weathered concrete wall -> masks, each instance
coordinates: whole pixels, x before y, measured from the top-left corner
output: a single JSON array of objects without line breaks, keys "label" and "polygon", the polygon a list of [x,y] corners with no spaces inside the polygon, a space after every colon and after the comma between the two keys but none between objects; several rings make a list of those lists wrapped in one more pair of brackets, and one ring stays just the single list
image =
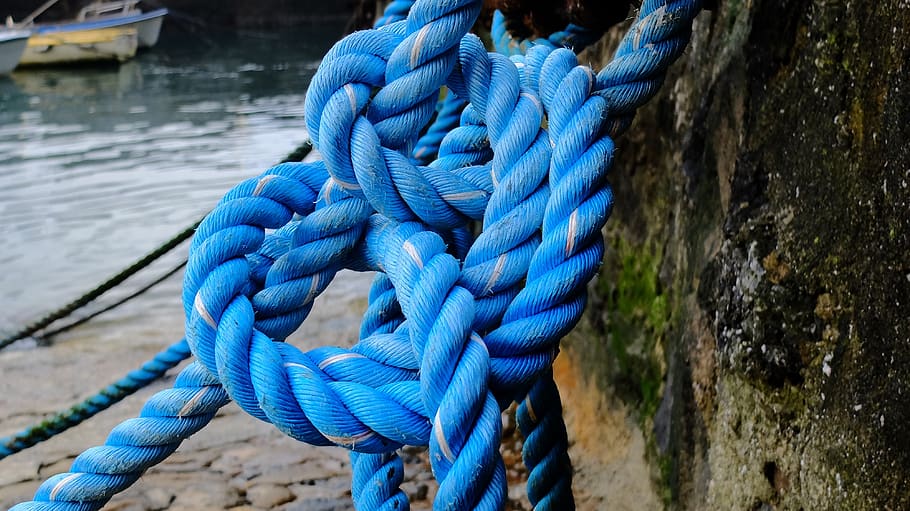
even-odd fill
[{"label": "weathered concrete wall", "polygon": [[[608,251],[584,325],[569,339],[556,371],[566,405],[580,480],[576,487],[586,508],[610,509],[823,510],[910,509],[910,245],[910,5],[904,0],[870,3],[793,0],[729,0],[698,18],[691,47],[670,75],[659,97],[641,112],[632,130],[619,142],[614,177],[617,204],[608,227]],[[607,43],[584,56],[591,63],[605,62]]]}]

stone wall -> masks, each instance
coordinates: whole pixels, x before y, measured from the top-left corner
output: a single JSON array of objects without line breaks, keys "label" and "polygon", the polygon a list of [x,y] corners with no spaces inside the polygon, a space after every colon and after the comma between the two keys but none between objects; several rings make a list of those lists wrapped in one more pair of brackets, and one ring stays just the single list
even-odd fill
[{"label": "stone wall", "polygon": [[[613,181],[618,202],[607,228],[608,250],[584,324],[565,342],[556,373],[564,397],[578,479],[576,488],[585,509],[615,509],[780,510],[910,509],[910,399],[910,144],[910,11],[905,0],[865,3],[730,0],[699,16],[689,51],[673,69],[659,96],[641,111],[632,130],[619,141]],[[604,64],[615,35],[583,56],[582,61]]]}]

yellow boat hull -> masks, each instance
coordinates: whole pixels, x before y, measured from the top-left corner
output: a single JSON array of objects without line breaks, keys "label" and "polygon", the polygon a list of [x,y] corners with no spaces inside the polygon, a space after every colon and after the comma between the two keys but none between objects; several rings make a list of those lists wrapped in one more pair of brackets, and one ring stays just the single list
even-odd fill
[{"label": "yellow boat hull", "polygon": [[94,61],[125,61],[135,56],[138,45],[138,31],[133,28],[109,28],[102,29],[34,35],[29,38],[27,46],[20,61],[20,65],[40,65],[63,64]]}]

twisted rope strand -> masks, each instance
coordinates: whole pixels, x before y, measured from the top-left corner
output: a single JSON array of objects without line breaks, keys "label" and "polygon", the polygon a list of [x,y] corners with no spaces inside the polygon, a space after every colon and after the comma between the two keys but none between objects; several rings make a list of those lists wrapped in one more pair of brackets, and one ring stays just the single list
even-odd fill
[{"label": "twisted rope strand", "polygon": [[572,489],[573,469],[568,453],[568,439],[562,415],[562,407],[560,397],[552,375],[552,371],[548,371],[541,375],[517,408],[516,419],[524,438],[522,449],[522,457],[528,472],[527,490],[529,500],[536,511],[554,511],[574,509],[575,505]]},{"label": "twisted rope strand", "polygon": [[352,499],[357,510],[386,511],[407,511],[411,508],[406,494],[398,488],[403,480],[404,468],[402,460],[395,453],[377,454],[365,454],[352,451],[350,455],[353,470],[352,485]]},{"label": "twisted rope strand", "polygon": [[[465,0],[438,6],[428,2],[417,2],[407,20],[380,29],[356,33],[334,46],[313,79],[307,97],[307,119],[308,127],[324,156],[329,171],[340,186],[356,197],[367,199],[376,211],[400,221],[419,219],[442,229],[451,229],[462,225],[482,211],[489,186],[486,182],[476,183],[454,173],[455,168],[416,167],[407,159],[415,134],[426,124],[433,112],[439,90],[454,67],[459,39],[471,28],[479,9],[479,2]],[[356,72],[348,68],[353,62],[362,65]],[[371,97],[373,87],[381,88]]]},{"label": "twisted rope strand", "polygon": [[457,261],[447,253],[440,237],[415,223],[398,224],[374,215],[371,219],[365,242],[364,255],[374,266],[388,274],[398,292],[402,309],[408,320],[408,330],[415,356],[420,362],[420,393],[428,416],[433,418],[433,433],[430,438],[430,457],[435,476],[441,484],[433,506],[439,509],[498,509],[505,500],[505,471],[498,448],[501,431],[500,412],[495,399],[486,387],[489,371],[489,355],[483,342],[471,329],[473,314],[473,296],[456,284],[460,271]]},{"label": "twisted rope strand", "polygon": [[412,161],[419,165],[427,165],[437,159],[440,145],[445,136],[459,126],[461,113],[466,105],[466,101],[453,93],[448,93],[437,103],[437,115],[424,134],[418,140],[411,156]]},{"label": "twisted rope strand", "polygon": [[228,403],[228,398],[214,377],[198,364],[194,362],[180,373],[173,389],[162,391],[151,398],[143,408],[139,418],[129,419],[113,429],[104,446],[90,448],[78,456],[71,466],[70,472],[52,476],[41,485],[34,496],[34,501],[17,504],[10,511],[51,511],[98,510],[115,494],[130,486],[148,468],[160,462],[173,452],[181,442],[206,425],[214,416],[218,409]]}]

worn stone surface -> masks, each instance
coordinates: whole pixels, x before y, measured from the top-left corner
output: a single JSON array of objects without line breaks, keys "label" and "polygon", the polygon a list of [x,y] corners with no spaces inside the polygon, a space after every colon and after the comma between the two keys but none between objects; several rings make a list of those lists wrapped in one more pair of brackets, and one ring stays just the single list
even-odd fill
[{"label": "worn stone surface", "polygon": [[[910,416],[910,319],[910,146],[906,143],[910,116],[910,4],[899,0],[868,4],[791,0],[783,2],[732,0],[698,16],[690,49],[673,69],[659,97],[641,111],[631,131],[618,144],[613,181],[618,202],[607,229],[608,252],[583,327],[565,343],[564,357],[571,370],[556,373],[563,388],[573,387],[566,374],[597,389],[603,401],[598,417],[618,416],[607,422],[621,439],[642,431],[652,487],[635,490],[661,503],[647,509],[775,510],[910,509],[910,443],[902,441]],[[603,434],[586,401],[566,400],[566,414],[577,441]],[[580,475],[610,481],[609,463],[601,460]],[[609,53],[609,41],[584,56],[597,67]],[[580,451],[576,465],[592,462],[594,449]],[[610,456],[616,449],[604,442],[599,452]],[[641,468],[634,462],[625,468],[631,473]]]}]

